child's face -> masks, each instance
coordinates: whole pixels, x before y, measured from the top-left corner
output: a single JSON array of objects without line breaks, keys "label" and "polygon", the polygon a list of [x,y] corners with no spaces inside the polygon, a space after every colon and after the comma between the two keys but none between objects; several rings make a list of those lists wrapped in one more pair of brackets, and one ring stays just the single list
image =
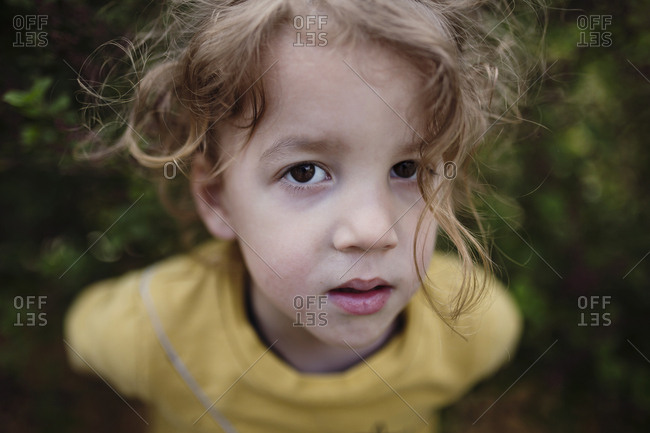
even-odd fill
[{"label": "child's face", "polygon": [[[383,48],[363,45],[353,49],[330,45],[323,47],[294,47],[294,35],[278,37],[270,50],[266,67],[277,61],[264,77],[267,110],[245,150],[239,154],[224,174],[220,185],[202,191],[206,201],[197,199],[200,213],[211,231],[219,237],[237,236],[252,280],[251,293],[255,315],[263,330],[274,335],[298,322],[305,324],[304,329],[326,345],[368,347],[384,336],[420,285],[413,261],[413,238],[418,217],[424,206],[417,186],[414,161],[418,160],[418,141],[411,128],[419,129],[420,121],[409,109],[420,88],[413,67]],[[435,243],[435,224],[430,217],[422,227],[418,247],[418,264],[426,269]],[[221,146],[232,155],[244,139],[246,133],[231,127],[221,129]],[[334,290],[339,287],[357,288],[357,292]]]}]

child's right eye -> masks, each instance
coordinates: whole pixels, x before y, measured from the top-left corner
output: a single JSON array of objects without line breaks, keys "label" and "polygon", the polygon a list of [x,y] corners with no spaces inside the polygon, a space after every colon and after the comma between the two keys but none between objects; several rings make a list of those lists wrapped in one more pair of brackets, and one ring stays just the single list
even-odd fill
[{"label": "child's right eye", "polygon": [[315,184],[329,179],[329,176],[325,170],[313,163],[301,163],[290,168],[283,177],[288,181],[292,183],[305,184]]},{"label": "child's right eye", "polygon": [[411,160],[406,160],[394,165],[391,169],[391,175],[395,175],[397,178],[414,180],[416,177],[418,166],[418,162]]}]

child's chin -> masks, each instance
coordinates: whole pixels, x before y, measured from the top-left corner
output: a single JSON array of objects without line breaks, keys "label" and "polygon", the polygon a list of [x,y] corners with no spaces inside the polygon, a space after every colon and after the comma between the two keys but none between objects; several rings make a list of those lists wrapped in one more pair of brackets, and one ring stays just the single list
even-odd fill
[{"label": "child's chin", "polygon": [[386,340],[390,327],[389,325],[379,324],[375,322],[370,326],[365,326],[361,330],[358,324],[352,325],[335,325],[328,330],[312,330],[312,334],[324,344],[335,347],[351,348],[357,350],[363,350],[377,345],[381,345],[382,341]]}]

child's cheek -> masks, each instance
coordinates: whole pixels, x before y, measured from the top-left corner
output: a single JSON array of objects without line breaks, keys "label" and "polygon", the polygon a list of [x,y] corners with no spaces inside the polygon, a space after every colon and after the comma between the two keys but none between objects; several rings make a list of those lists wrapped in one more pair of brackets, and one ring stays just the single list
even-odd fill
[{"label": "child's cheek", "polygon": [[259,283],[271,286],[283,285],[287,287],[293,286],[296,281],[307,282],[309,275],[318,269],[318,263],[314,255],[315,247],[312,239],[307,236],[291,236],[290,232],[285,233],[276,227],[273,232],[276,236],[264,238],[254,251],[250,248],[244,245],[249,269]]}]

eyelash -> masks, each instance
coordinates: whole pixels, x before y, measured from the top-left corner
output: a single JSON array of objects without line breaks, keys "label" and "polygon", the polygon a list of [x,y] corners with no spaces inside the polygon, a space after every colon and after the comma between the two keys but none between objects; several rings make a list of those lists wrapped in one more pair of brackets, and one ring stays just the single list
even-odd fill
[{"label": "eyelash", "polygon": [[284,187],[290,191],[288,192],[294,193],[298,193],[303,192],[312,188],[314,187],[306,186],[302,186],[288,182],[284,182],[283,187]]},{"label": "eyelash", "polygon": [[296,183],[286,180],[287,175],[289,175],[292,169],[302,166],[308,165],[312,165],[322,170],[326,173],[328,179],[326,180],[331,180],[331,176],[326,168],[322,167],[321,165],[311,161],[304,161],[290,166],[282,172],[279,179],[282,185],[287,188],[294,192],[299,192],[320,187],[320,183],[318,184]]}]

